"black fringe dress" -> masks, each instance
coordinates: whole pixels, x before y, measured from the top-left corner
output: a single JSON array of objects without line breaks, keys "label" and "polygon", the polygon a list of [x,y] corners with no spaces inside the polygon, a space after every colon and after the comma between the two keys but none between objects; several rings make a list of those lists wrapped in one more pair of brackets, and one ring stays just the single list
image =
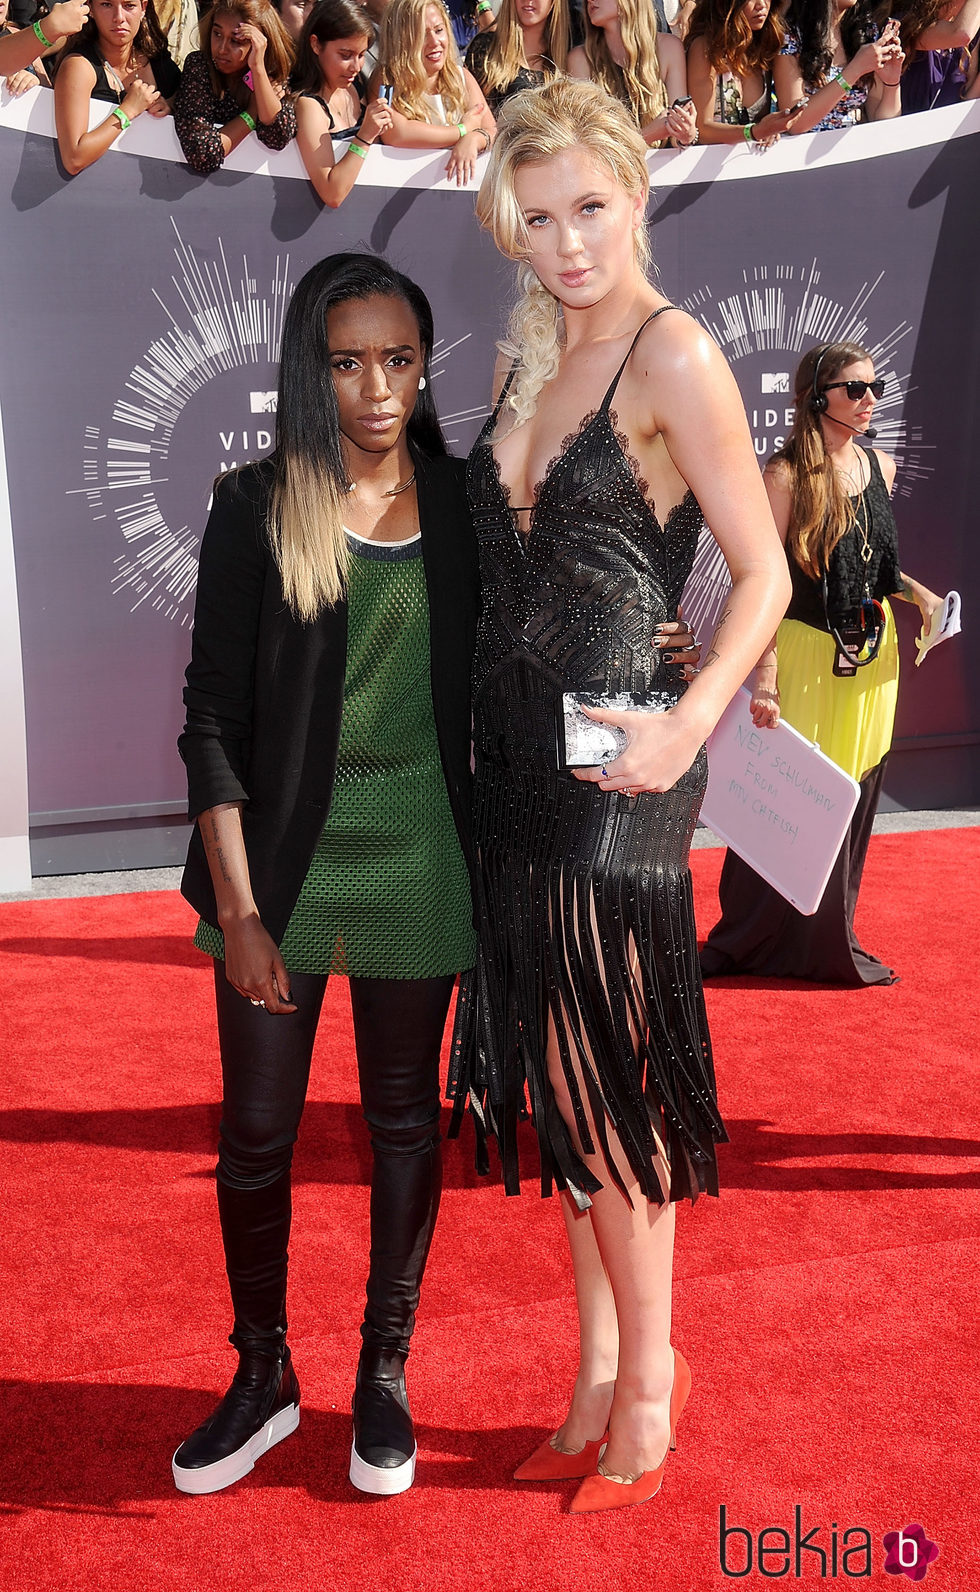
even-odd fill
[{"label": "black fringe dress", "polygon": [[671,1165],[671,1200],[718,1192],[715,1144],[727,1140],[718,1109],[698,958],[688,852],[706,782],[705,750],[670,792],[629,797],[603,791],[557,767],[556,728],[563,691],[683,693],[680,666],[664,664],[651,644],[655,624],[673,618],[692,563],[703,516],[690,492],[660,525],[609,410],[625,361],[600,405],[564,443],[538,488],[526,539],[507,500],[489,442],[500,402],[469,457],[468,488],[479,544],[483,598],[474,674],[479,953],[477,967],[461,981],[450,1080],[455,1134],[468,1103],[476,1123],[479,1169],[488,1170],[487,1135],[498,1141],[507,1193],[520,1192],[516,1125],[529,1106],[540,1145],[542,1193],[566,1186],[581,1208],[601,1185],[585,1166],[557,1109],[546,1066],[548,1014],[553,1014],[581,1142],[593,1154],[576,1073],[581,1073],[608,1174],[624,1186],[610,1155],[610,1134],[616,1135],[647,1199],[663,1203],[655,1162],[659,1137]]}]

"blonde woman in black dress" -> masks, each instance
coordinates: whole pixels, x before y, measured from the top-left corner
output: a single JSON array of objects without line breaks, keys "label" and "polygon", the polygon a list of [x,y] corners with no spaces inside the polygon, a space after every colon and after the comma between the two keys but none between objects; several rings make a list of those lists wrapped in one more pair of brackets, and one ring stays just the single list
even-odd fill
[{"label": "blonde woman in black dress", "polygon": [[[561,1428],[517,1472],[518,1478],[582,1477],[576,1512],[641,1502],[655,1494],[691,1376],[669,1341],[675,1201],[718,1189],[714,1145],[725,1137],[717,1106],[696,949],[687,853],[707,775],[703,743],[786,608],[790,584],[736,386],[720,351],[695,321],[672,307],[646,277],[646,145],[626,110],[593,84],[560,80],[507,101],[477,211],[503,253],[520,263],[521,291],[500,365],[496,408],[468,463],[468,490],[480,548],[482,604],[474,677],[481,950],[475,975],[461,996],[455,1075],[457,1122],[468,1098],[499,1143],[508,1192],[519,1192],[516,1123],[527,1091],[539,1140],[544,1193],[557,1184],[571,1248],[580,1324],[580,1360]],[[689,689],[649,645],[655,626],[673,613],[693,557],[703,511],[727,559],[734,585],[709,653]],[[666,712],[597,711],[591,717],[626,731],[626,750],[573,774],[556,763],[556,732],[564,692],[643,693],[652,689]]]}]

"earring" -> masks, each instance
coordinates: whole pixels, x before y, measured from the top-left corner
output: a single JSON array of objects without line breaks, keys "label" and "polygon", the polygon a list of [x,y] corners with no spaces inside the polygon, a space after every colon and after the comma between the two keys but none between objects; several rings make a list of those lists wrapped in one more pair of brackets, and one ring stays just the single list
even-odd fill
[{"label": "earring", "polygon": [[427,385],[426,377],[422,376],[419,382],[418,390],[421,391],[425,389]]}]

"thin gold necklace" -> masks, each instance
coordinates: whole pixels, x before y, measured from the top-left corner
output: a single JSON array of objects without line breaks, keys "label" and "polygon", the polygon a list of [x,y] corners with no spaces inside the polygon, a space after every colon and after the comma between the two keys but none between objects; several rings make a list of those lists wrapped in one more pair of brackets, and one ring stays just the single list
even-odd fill
[{"label": "thin gold necklace", "polygon": [[859,504],[861,512],[860,520],[856,510],[854,514],[854,524],[861,538],[860,556],[866,567],[869,565],[873,556],[873,549],[871,544],[869,532],[870,528],[868,510],[863,491],[862,491]]},{"label": "thin gold necklace", "polygon": [[[386,491],[381,494],[384,497],[391,498],[404,492],[410,488],[415,481],[416,473],[414,469],[408,479],[394,488]],[[349,481],[347,489],[348,493],[353,493],[356,491],[357,483]]]},{"label": "thin gold necklace", "polygon": [[864,466],[861,454],[856,454],[860,479],[856,480],[849,470],[842,469],[836,466],[838,475],[854,489],[854,494],[860,496],[866,489],[870,481],[870,465],[868,480],[864,480]]}]

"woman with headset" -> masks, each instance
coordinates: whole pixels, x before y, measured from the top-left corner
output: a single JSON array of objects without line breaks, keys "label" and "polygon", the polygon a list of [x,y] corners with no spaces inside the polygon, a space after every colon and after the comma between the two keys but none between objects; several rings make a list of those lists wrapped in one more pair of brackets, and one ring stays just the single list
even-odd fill
[{"label": "woman with headset", "polygon": [[855,906],[892,737],[898,686],[898,647],[889,597],[917,604],[926,630],[943,599],[902,572],[890,499],[896,472],[895,460],[881,450],[855,446],[856,437],[875,437],[871,415],[885,388],[866,349],[849,341],[811,348],[800,363],[795,380],[796,410],[791,436],[766,466],[765,484],[789,563],[794,595],[773,643],[755,669],[751,714],[759,727],[775,727],[781,716],[860,782],[861,796],[817,912],[804,917],[731,851],[726,854],[719,890],[722,912],[700,957],[704,977],[748,974],[798,978],[853,986],[895,983],[896,973],[862,948],[854,933]]}]

